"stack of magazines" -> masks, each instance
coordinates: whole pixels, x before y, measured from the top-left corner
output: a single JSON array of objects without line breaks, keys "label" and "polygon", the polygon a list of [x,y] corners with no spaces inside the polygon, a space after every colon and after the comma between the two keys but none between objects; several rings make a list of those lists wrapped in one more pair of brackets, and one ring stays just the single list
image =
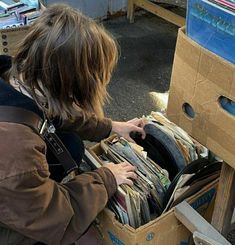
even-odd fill
[{"label": "stack of magazines", "polygon": [[[221,161],[208,160],[205,148],[196,142],[184,131],[172,123],[161,114],[151,113],[153,114],[145,118],[146,123],[144,128],[148,138],[150,133],[156,137],[160,136],[155,134],[153,127],[151,132],[148,128],[150,124],[156,127],[156,133],[161,129],[164,133],[159,135],[162,137],[166,134],[170,134],[175,141],[182,158],[185,158],[184,165],[179,168],[177,174],[173,168],[173,176],[170,168],[166,169],[148,156],[148,150],[138,144],[129,142],[115,135],[101,141],[99,153],[94,153],[92,147],[86,155],[93,166],[98,167],[112,162],[117,164],[121,162],[126,161],[137,167],[136,173],[138,177],[133,186],[129,186],[124,184],[119,187],[117,192],[108,204],[108,208],[114,212],[117,219],[124,224],[128,224],[134,228],[137,228],[160,216],[163,213],[167,211],[179,202],[192,195],[198,191],[207,184],[218,178],[221,167]],[[167,139],[161,147],[165,147],[165,151],[172,155],[175,148],[170,148]],[[151,150],[155,147],[156,154],[161,160],[165,156],[160,156],[159,145],[154,145],[154,141]],[[164,166],[171,166],[171,162]],[[138,138],[132,137],[136,140]],[[95,156],[94,159],[91,155]]]},{"label": "stack of magazines", "polygon": [[13,0],[0,0],[0,28],[3,29],[17,27],[31,24],[35,19],[39,17],[41,13],[39,9],[39,2],[38,0],[30,1],[23,0],[18,2],[14,2]]}]

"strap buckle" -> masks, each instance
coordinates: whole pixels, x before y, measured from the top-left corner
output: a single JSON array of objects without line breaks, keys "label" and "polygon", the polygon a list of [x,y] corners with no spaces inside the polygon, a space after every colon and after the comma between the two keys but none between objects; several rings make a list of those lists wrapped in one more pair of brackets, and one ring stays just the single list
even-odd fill
[{"label": "strap buckle", "polygon": [[40,135],[44,135],[46,133],[55,133],[56,129],[54,126],[55,125],[49,124],[47,119],[45,119],[42,124],[39,130]]}]

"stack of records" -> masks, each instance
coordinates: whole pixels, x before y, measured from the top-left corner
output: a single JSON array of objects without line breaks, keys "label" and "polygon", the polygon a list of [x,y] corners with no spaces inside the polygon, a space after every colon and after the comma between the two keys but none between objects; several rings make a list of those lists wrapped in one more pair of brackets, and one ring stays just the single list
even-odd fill
[{"label": "stack of records", "polygon": [[116,137],[114,139],[102,141],[101,146],[103,153],[99,157],[103,164],[107,164],[110,162],[119,163],[125,161],[134,165],[137,169],[136,173],[138,177],[134,182],[134,184],[131,188],[127,185],[121,185],[118,191],[109,203],[109,208],[114,211],[114,212],[121,222],[125,224],[130,224],[132,227],[136,228],[159,216],[163,211],[163,202],[166,191],[170,184],[167,171],[163,169],[149,158],[146,155],[142,148],[135,144],[127,142],[125,139]]},{"label": "stack of records", "polygon": [[[137,168],[136,173],[138,177],[133,186],[129,186],[124,184],[119,187],[117,192],[107,205],[115,214],[117,219],[124,224],[128,224],[134,228],[137,228],[158,217],[165,212],[181,201],[197,192],[203,187],[219,177],[221,162],[215,161],[209,161],[207,158],[207,149],[196,142],[184,131],[171,122],[159,113],[153,113],[145,119],[146,123],[144,129],[146,133],[146,137],[143,141],[139,135],[132,135],[134,140],[138,141],[143,145],[128,142],[124,139],[117,136],[113,136],[100,142],[101,153],[98,155],[100,166],[113,162],[117,164],[124,161],[128,162]],[[92,165],[94,161],[90,159]]]},{"label": "stack of records", "polygon": [[148,152],[148,156],[162,167],[168,170],[171,181],[176,175],[180,171],[188,164],[193,161],[198,159],[200,157],[206,157],[208,154],[208,150],[203,146],[190,137],[184,130],[176,125],[172,122],[167,119],[164,115],[158,112],[151,112],[151,115],[143,118],[145,121],[145,125],[144,129],[146,133],[146,138],[142,140],[141,136],[137,134],[133,134],[132,136],[136,142],[143,147]]}]

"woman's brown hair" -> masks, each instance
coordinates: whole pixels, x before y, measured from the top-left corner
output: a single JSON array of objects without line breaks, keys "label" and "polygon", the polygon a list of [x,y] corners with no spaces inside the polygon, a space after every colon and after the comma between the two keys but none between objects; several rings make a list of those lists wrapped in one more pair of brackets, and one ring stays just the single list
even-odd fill
[{"label": "woman's brown hair", "polygon": [[98,115],[107,97],[106,87],[109,81],[114,67],[117,61],[117,46],[115,41],[109,33],[100,25],[93,20],[85,16],[78,11],[66,5],[55,5],[46,9],[30,28],[29,32],[20,45],[17,54],[13,60],[12,75],[17,77],[21,76],[24,84],[38,103],[41,103],[41,99],[38,95],[38,91],[45,97],[47,106],[46,112],[49,117],[59,116],[63,118],[73,117],[75,112],[74,107],[74,103],[86,112],[94,112]]}]

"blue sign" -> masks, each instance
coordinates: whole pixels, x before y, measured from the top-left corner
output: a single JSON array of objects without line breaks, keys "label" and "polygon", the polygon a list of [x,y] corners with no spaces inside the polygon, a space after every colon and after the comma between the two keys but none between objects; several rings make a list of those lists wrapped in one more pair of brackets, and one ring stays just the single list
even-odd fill
[{"label": "blue sign", "polygon": [[185,241],[181,241],[179,245],[189,245],[189,242]]},{"label": "blue sign", "polygon": [[215,187],[214,189],[213,187],[212,189],[208,191],[200,197],[194,202],[190,205],[196,210],[198,209],[202,206],[206,204],[209,204],[215,195],[216,191]]},{"label": "blue sign", "polygon": [[108,230],[108,234],[110,239],[114,245],[126,245],[120,240],[113,234],[109,231]]}]

